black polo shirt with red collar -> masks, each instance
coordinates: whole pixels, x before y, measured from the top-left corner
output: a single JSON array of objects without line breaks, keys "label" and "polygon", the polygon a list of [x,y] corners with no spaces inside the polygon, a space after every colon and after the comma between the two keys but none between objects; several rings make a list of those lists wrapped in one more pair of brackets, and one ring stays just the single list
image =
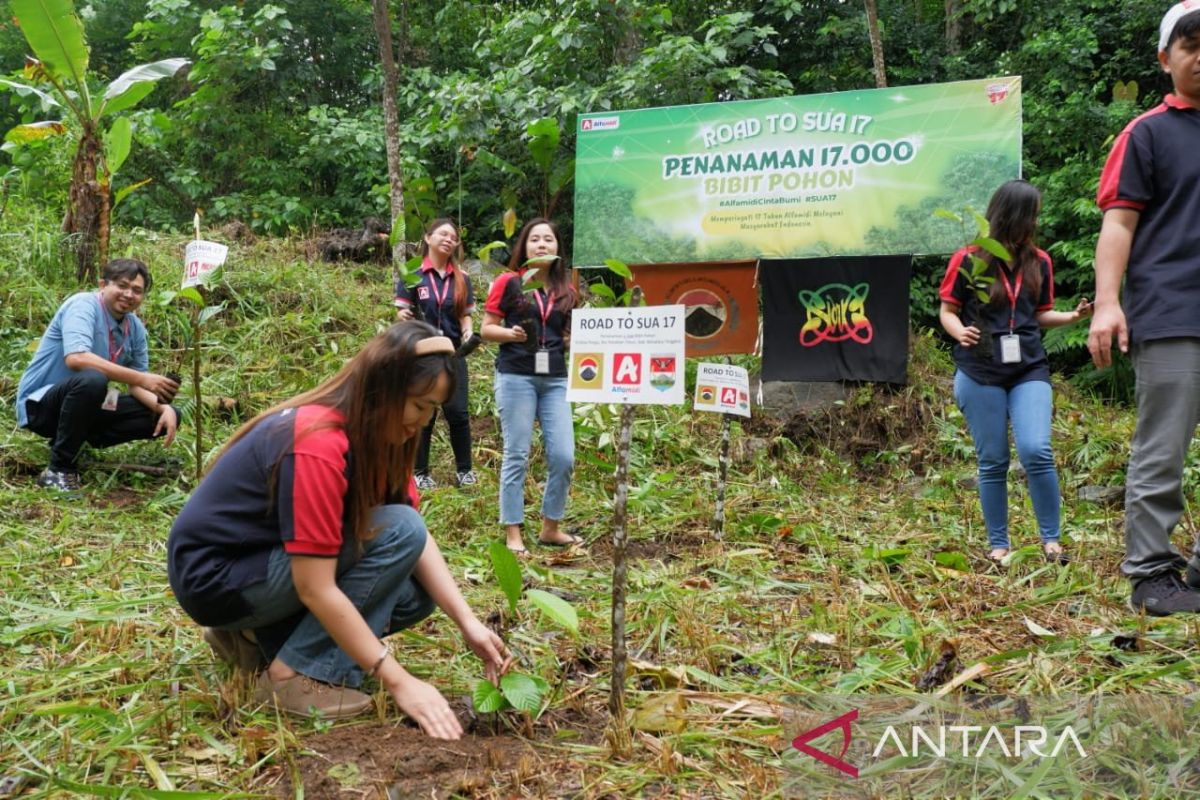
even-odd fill
[{"label": "black polo shirt with red collar", "polygon": [[[352,476],[352,456],[340,413],[325,406],[307,405],[283,410],[261,421],[224,453],[194,491],[173,524],[167,541],[169,583],[183,609],[201,625],[221,625],[235,622],[251,611],[242,596],[242,588],[266,579],[270,554],[281,546],[289,555],[337,558],[344,544],[356,536],[349,527],[345,500]],[[416,486],[410,481],[407,496],[389,500],[417,506]]]},{"label": "black polo shirt with red collar", "polygon": [[[951,258],[939,290],[939,298],[944,302],[959,306],[963,325],[973,325],[990,334],[973,347],[967,348],[955,343],[953,351],[956,366],[978,384],[1008,388],[1027,381],[1040,380],[1049,382],[1050,374],[1047,355],[1042,343],[1037,314],[1053,308],[1054,301],[1052,261],[1046,252],[1037,249],[1041,270],[1041,286],[1036,298],[1027,286],[1022,286],[1016,297],[1015,307],[1008,302],[980,305],[962,269],[971,270],[970,255],[984,255],[977,246],[959,249]],[[1019,336],[1021,355],[1020,363],[1008,364],[1002,363],[1000,337],[1009,333],[1010,313],[1013,319],[1013,332]],[[1015,292],[1015,280],[1007,276]]]},{"label": "black polo shirt with red collar", "polygon": [[1101,176],[1096,202],[1102,210],[1128,207],[1139,214],[1126,271],[1123,305],[1132,341],[1182,337],[1200,337],[1200,147],[1200,111],[1172,93],[1161,104],[1136,118],[1117,136]]},{"label": "black polo shirt with red collar", "polygon": [[[520,325],[527,335],[526,341],[501,344],[495,364],[497,372],[509,374],[535,375],[536,351],[543,348],[549,352],[549,377],[567,377],[564,333],[570,324],[569,309],[574,303],[567,304],[552,295],[548,297],[544,288],[525,293],[521,277],[526,273],[524,269],[519,271],[507,271],[498,275],[490,288],[484,310],[501,318],[505,327]],[[563,305],[569,306],[567,312],[559,308]]]},{"label": "black polo shirt with red collar", "polygon": [[[459,316],[454,313],[455,297],[454,275],[456,268],[452,263],[447,263],[444,276],[440,276],[431,260],[426,257],[421,267],[421,282],[413,287],[406,286],[402,280],[397,283],[395,290],[395,307],[411,309],[415,303],[419,306],[421,314],[425,321],[441,330],[443,334],[452,339],[456,347],[461,344],[462,330]],[[465,282],[467,296],[464,314],[469,315],[475,311],[475,300],[471,283],[468,277]]]}]

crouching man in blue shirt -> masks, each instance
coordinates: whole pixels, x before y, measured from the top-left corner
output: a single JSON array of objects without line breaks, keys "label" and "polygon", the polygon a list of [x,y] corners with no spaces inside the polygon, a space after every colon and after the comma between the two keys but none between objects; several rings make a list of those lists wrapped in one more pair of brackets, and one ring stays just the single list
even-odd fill
[{"label": "crouching man in blue shirt", "polygon": [[[134,312],[142,303],[152,281],[145,263],[132,259],[115,259],[106,264],[97,292],[80,292],[67,299],[56,312],[17,388],[17,423],[50,440],[50,464],[37,479],[40,486],[70,492],[81,486],[76,458],[84,442],[99,449],[134,440],[164,437],[164,446],[173,442],[178,425],[178,414],[170,404],[180,385],[169,377],[149,372],[146,328]],[[109,387],[110,380],[128,385],[128,395]]]}]

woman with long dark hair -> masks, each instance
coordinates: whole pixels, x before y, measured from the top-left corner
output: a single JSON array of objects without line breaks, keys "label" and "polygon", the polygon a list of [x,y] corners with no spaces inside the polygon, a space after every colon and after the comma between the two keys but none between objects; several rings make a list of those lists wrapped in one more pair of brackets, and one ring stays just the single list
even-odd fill
[{"label": "woman with long dark hair", "polygon": [[312,390],[270,408],[244,425],[228,442],[174,522],[168,541],[168,574],[173,591],[185,611],[207,629],[203,635],[220,657],[248,670],[267,666],[257,680],[256,698],[296,715],[351,716],[372,708],[371,698],[357,690],[366,674],[376,677],[398,704],[431,737],[448,739],[461,737],[461,726],[438,690],[404,670],[382,638],[422,621],[438,605],[458,625],[468,646],[485,662],[487,676],[495,682],[508,665],[504,643],[476,618],[461,595],[418,511],[411,478],[419,433],[454,389],[453,344],[430,326],[416,321],[399,323],[374,338],[334,376]]},{"label": "woman with long dark hair", "polygon": [[[395,303],[398,319],[405,320],[417,317],[433,325],[458,348],[472,338],[472,316],[475,306],[472,286],[462,266],[462,243],[457,225],[447,217],[430,222],[417,253],[422,258],[420,283],[408,287],[402,280],[395,286]],[[447,423],[456,464],[456,482],[459,487],[477,485],[477,478],[472,468],[472,445],[468,403],[468,370],[465,356],[454,356],[456,390],[441,408]],[[422,491],[437,487],[429,471],[429,455],[436,414],[422,432],[416,458],[415,481]]]},{"label": "woman with long dark hair", "polygon": [[[1049,255],[1037,247],[1035,237],[1041,205],[1041,192],[1023,179],[1004,183],[992,196],[986,214],[992,238],[1005,248],[1008,260],[976,247],[962,248],[952,256],[940,288],[940,323],[956,342],[954,396],[968,423],[977,454],[979,495],[990,547],[987,558],[997,564],[1009,553],[1007,486],[1010,422],[1020,461],[1024,468],[1046,560],[1063,563],[1069,559],[1060,542],[1060,490],[1051,444],[1052,397],[1048,362],[1038,329],[1067,325],[1092,312],[1085,297],[1072,312],[1054,311],[1053,267]],[[986,267],[980,274],[973,266],[973,258],[981,259]]]},{"label": "woman with long dark hair", "polygon": [[[496,405],[501,418],[504,449],[500,483],[500,523],[504,528],[509,549],[519,554],[526,554],[522,531],[524,520],[524,490],[534,419],[540,422],[547,463],[546,486],[541,509],[542,523],[538,542],[544,545],[562,547],[580,544],[580,538],[561,530],[574,462],[573,420],[570,406],[566,399],[567,377],[565,351],[571,311],[577,303],[577,294],[562,256],[557,228],[546,218],[534,218],[519,233],[506,272],[497,277],[488,293],[481,333],[483,339],[500,343],[495,382]],[[531,291],[523,290],[527,282],[541,285]]]}]

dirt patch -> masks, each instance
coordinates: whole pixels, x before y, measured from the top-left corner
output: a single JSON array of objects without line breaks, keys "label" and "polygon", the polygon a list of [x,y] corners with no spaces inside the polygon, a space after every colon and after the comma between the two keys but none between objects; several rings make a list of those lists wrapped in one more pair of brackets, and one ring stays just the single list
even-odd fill
[{"label": "dirt patch", "polygon": [[[538,796],[574,796],[582,786],[578,766],[565,754],[536,752],[532,742],[475,719],[467,724],[468,733],[458,741],[435,741],[407,723],[370,724],[339,728],[303,739],[303,754],[296,759],[292,774],[299,777],[307,798],[478,798],[508,798],[532,791]],[[537,739],[560,737],[560,726],[568,724],[582,741],[596,742],[602,734],[583,720],[548,715],[539,720],[533,731]],[[283,799],[297,796],[287,769],[275,795]],[[470,714],[458,704],[454,704],[462,720]]]},{"label": "dirt patch", "polygon": [[[777,430],[804,451],[815,446],[827,448],[855,463],[861,473],[869,475],[892,468],[891,460],[903,459],[912,464],[922,464],[932,450],[928,441],[933,429],[932,420],[935,414],[931,399],[911,387],[892,388],[886,385],[867,385],[859,387],[844,403],[828,407],[802,410],[792,417]],[[893,454],[891,459],[880,458],[883,453]]]}]

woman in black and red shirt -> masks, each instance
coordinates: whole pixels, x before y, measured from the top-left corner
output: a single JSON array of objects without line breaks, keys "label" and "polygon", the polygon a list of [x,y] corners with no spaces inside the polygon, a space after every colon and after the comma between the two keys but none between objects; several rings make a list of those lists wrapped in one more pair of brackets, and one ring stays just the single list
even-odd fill
[{"label": "woman in black and red shirt", "polygon": [[[408,320],[416,316],[438,328],[458,348],[473,337],[472,320],[475,304],[471,282],[461,266],[462,245],[458,228],[452,220],[442,217],[429,225],[418,252],[422,259],[420,282],[412,287],[399,281],[394,289],[398,320]],[[448,426],[456,464],[456,482],[458,486],[474,486],[478,480],[472,468],[472,445],[468,403],[468,372],[465,356],[455,356],[454,361],[457,389],[441,408]],[[429,471],[429,454],[436,416],[422,432],[416,460],[415,481],[421,490],[433,489],[437,486]]]},{"label": "woman in black and red shirt", "polygon": [[[483,339],[501,343],[496,363],[495,395],[502,426],[504,450],[500,482],[500,523],[504,526],[508,548],[519,554],[526,553],[522,532],[524,517],[524,487],[534,420],[540,421],[547,464],[546,488],[542,504],[541,544],[560,547],[577,544],[581,540],[561,529],[574,461],[573,418],[566,396],[567,380],[565,349],[569,331],[569,316],[578,298],[561,255],[557,229],[548,219],[536,218],[528,222],[519,233],[507,271],[498,276],[489,290],[481,332]],[[542,285],[527,293],[524,288],[528,273],[530,282]]]},{"label": "woman in black and red shirt", "polygon": [[[1003,246],[1010,258],[1004,260],[979,247],[966,247],[953,254],[940,288],[940,322],[947,333],[956,341],[954,394],[968,424],[977,451],[979,495],[990,547],[987,558],[998,563],[1009,553],[1007,486],[1010,422],[1020,461],[1025,469],[1044,554],[1048,561],[1064,562],[1068,559],[1060,542],[1060,489],[1050,440],[1052,403],[1049,368],[1039,329],[1067,325],[1090,313],[1091,307],[1086,298],[1072,311],[1055,311],[1052,262],[1048,254],[1036,247],[1035,236],[1041,204],[1041,192],[1024,180],[1013,180],[1002,185],[992,196],[986,214],[991,238]],[[975,259],[982,260],[984,270],[975,276]]]},{"label": "woman in black and red shirt", "polygon": [[243,426],[223,449],[174,522],[168,541],[168,577],[182,608],[206,629],[204,637],[220,657],[248,670],[267,666],[257,680],[256,698],[296,715],[351,716],[374,708],[371,698],[357,689],[366,674],[376,677],[402,709],[432,738],[459,739],[463,728],[438,690],[406,671],[380,639],[422,621],[438,605],[457,623],[468,646],[485,662],[487,676],[495,682],[508,666],[504,644],[469,609],[417,510],[411,470],[420,432],[454,388],[453,344],[430,326],[416,321],[398,323],[372,340],[334,376],[312,390],[265,411]]}]

